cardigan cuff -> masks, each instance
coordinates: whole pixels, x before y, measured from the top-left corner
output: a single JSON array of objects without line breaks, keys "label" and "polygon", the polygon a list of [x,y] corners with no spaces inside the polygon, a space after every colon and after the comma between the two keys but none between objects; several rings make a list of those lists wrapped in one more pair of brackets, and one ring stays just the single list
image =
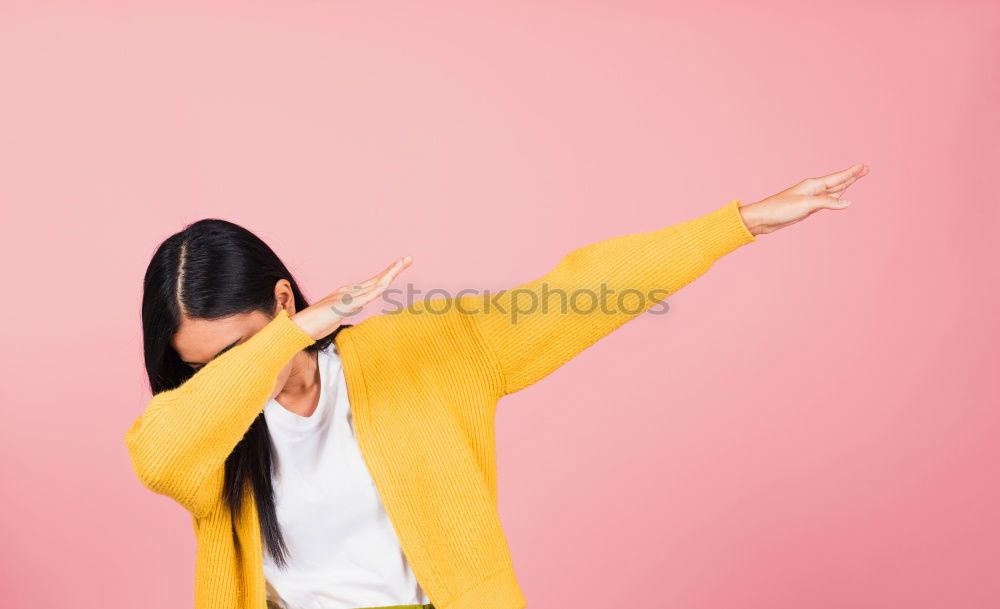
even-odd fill
[{"label": "cardigan cuff", "polygon": [[247,343],[252,341],[259,346],[260,351],[258,355],[259,359],[268,362],[281,362],[282,366],[297,352],[312,344],[316,341],[303,330],[292,320],[288,312],[282,308],[271,321],[247,341]]},{"label": "cardigan cuff", "polygon": [[743,221],[740,211],[740,202],[737,198],[720,208],[708,213],[685,224],[688,234],[699,247],[701,253],[706,262],[710,264],[741,246],[756,240],[756,236],[752,234]]}]

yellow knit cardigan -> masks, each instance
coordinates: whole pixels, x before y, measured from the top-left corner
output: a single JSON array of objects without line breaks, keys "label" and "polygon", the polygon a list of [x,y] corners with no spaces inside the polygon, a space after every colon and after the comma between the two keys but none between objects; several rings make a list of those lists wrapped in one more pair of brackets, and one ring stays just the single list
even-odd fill
[{"label": "yellow knit cardigan", "polygon": [[[536,382],[593,343],[707,271],[716,259],[755,239],[741,220],[738,199],[693,220],[652,231],[607,239],[569,252],[548,274],[512,290],[423,301],[396,311],[375,315],[340,332],[335,340],[342,359],[360,449],[417,580],[437,609],[518,609],[526,607],[498,515],[494,431],[495,406],[500,398]],[[234,523],[222,498],[224,462],[264,406],[285,363],[313,341],[282,311],[254,336],[209,362],[178,388],[155,395],[124,437],[136,475],[149,489],[173,498],[191,513],[196,536],[195,609],[265,609],[266,598],[258,515],[249,486],[241,515]]]}]

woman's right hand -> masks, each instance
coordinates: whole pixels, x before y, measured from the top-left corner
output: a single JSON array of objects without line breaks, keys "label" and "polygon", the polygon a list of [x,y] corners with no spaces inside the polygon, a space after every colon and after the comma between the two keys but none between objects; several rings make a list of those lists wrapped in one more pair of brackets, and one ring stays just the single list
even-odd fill
[{"label": "woman's right hand", "polygon": [[330,294],[305,309],[292,315],[291,319],[305,332],[316,341],[330,334],[343,323],[344,319],[381,295],[400,272],[411,265],[412,259],[409,255],[399,259],[378,274],[358,284],[342,286]]}]

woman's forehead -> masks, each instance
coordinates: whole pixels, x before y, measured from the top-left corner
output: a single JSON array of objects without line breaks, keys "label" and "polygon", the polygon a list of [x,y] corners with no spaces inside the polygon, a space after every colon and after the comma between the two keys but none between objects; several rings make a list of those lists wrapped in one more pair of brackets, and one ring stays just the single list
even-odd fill
[{"label": "woman's forehead", "polygon": [[204,364],[210,361],[226,348],[251,336],[268,322],[268,318],[260,312],[255,311],[250,313],[242,313],[218,319],[197,319],[185,318],[172,338],[172,346],[184,362],[199,364]]}]

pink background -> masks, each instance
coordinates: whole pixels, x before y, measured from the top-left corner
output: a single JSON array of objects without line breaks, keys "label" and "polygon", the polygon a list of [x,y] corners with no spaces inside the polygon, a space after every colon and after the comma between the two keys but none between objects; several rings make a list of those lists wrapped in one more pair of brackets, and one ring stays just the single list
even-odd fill
[{"label": "pink background", "polygon": [[379,270],[399,254],[415,257],[406,279],[423,288],[505,288],[544,273],[574,246],[687,220],[738,198],[750,203],[807,177],[866,162],[873,172],[851,190],[852,209],[824,214],[737,251],[671,300],[670,314],[636,319],[537,385],[500,403],[498,422],[501,510],[520,581],[533,609],[627,606],[760,609],[1000,607],[1000,490],[998,486],[998,214],[1000,4],[983,2],[392,2],[4,2],[0,6],[0,192],[4,266],[0,520],[0,583],[4,607],[171,608],[191,606],[195,546],[188,513],[137,483],[122,438],[149,398],[141,364],[139,306],[142,273],[157,243],[189,222],[214,215],[257,231],[288,263],[311,298]]}]

